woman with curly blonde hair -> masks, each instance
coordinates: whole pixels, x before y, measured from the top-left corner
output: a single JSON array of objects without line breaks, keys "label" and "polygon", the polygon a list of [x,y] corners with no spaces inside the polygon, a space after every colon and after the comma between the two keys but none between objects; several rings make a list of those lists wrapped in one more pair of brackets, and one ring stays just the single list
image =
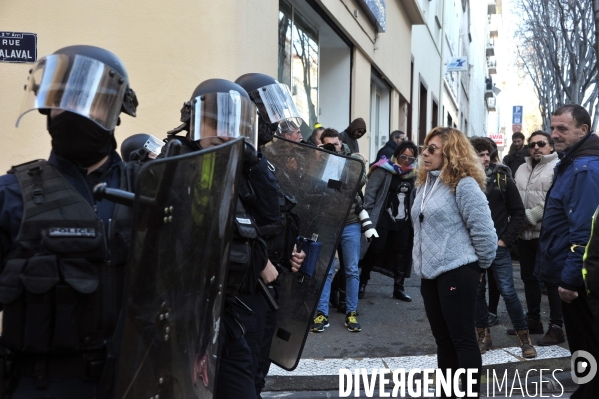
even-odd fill
[{"label": "woman with curly blonde hair", "polygon": [[[417,192],[411,211],[414,229],[413,264],[415,274],[421,277],[421,291],[426,312],[437,347],[438,368],[442,370],[477,369],[473,391],[479,393],[479,378],[482,362],[475,331],[475,309],[477,286],[481,276],[481,270],[489,267],[495,257],[497,238],[486,197],[483,191],[486,187],[486,176],[475,151],[466,136],[457,129],[438,127],[430,131],[425,139],[417,181]],[[461,375],[463,391],[467,386],[466,373]]]}]

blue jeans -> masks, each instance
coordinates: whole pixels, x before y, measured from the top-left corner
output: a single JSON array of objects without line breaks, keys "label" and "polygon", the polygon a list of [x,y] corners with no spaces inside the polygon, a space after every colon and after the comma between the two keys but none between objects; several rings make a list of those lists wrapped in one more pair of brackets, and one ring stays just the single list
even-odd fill
[{"label": "blue jeans", "polygon": [[[510,251],[508,247],[498,246],[495,259],[486,273],[492,273],[500,293],[504,300],[508,314],[515,330],[527,330],[528,328],[525,314],[515,289],[513,275],[513,268]],[[488,309],[486,301],[486,281],[483,275],[483,280],[479,283],[477,291],[476,322],[476,327],[480,328],[484,328],[488,327]]]},{"label": "blue jeans", "polygon": [[[343,257],[346,279],[346,304],[347,312],[356,311],[358,303],[358,294],[359,278],[358,265],[360,253],[360,249],[361,227],[360,223],[353,223],[345,226],[342,232],[340,243],[340,248],[343,253]],[[329,305],[332,277],[334,267],[330,267],[324,287],[318,305],[317,310],[326,315],[329,315]]]}]

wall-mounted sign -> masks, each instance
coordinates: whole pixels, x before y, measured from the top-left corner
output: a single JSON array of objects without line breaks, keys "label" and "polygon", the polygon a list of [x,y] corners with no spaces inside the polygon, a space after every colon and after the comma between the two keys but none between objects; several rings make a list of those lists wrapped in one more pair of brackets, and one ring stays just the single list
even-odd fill
[{"label": "wall-mounted sign", "polygon": [[520,125],[522,124],[523,116],[523,106],[522,106],[516,105],[518,106],[513,106],[513,115],[512,124],[515,125]]},{"label": "wall-mounted sign", "polygon": [[25,63],[34,63],[37,59],[37,36],[35,33],[13,32],[8,32],[0,31],[0,62]]},{"label": "wall-mounted sign", "polygon": [[450,59],[449,57],[449,61],[447,64],[447,72],[453,72],[468,71],[468,67],[467,57],[451,57]]},{"label": "wall-mounted sign", "polygon": [[385,32],[386,28],[386,5],[384,0],[358,0],[368,17],[375,25],[375,26],[379,32]]},{"label": "wall-mounted sign", "polygon": [[498,147],[500,147],[504,146],[505,141],[504,140],[504,134],[502,133],[489,133],[488,136],[490,138],[495,142]]}]

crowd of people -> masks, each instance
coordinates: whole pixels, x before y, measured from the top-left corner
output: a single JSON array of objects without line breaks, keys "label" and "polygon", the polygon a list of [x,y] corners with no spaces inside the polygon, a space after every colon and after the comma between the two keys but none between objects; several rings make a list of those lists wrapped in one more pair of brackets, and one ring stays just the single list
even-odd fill
[{"label": "crowd of people", "polygon": [[[364,208],[369,214],[378,234],[361,242],[359,298],[364,297],[372,269],[393,277],[393,297],[405,301],[412,300],[404,291],[404,278],[412,271],[421,278],[421,292],[432,332],[438,345],[438,364],[440,368],[481,367],[481,355],[493,346],[489,327],[497,323],[497,308],[499,297],[503,298],[512,326],[505,333],[516,336],[524,359],[538,356],[530,334],[542,334],[535,344],[541,346],[558,345],[567,339],[571,352],[585,350],[599,357],[597,310],[599,296],[592,285],[583,283],[583,276],[596,276],[595,251],[590,242],[592,221],[599,201],[599,154],[596,149],[597,136],[590,131],[591,122],[588,112],[580,105],[566,105],[554,111],[550,132],[535,131],[527,138],[520,132],[513,133],[510,151],[500,162],[496,144],[487,137],[468,137],[454,128],[435,128],[426,136],[418,163],[418,147],[406,138],[404,132],[394,131],[371,165],[364,191]],[[520,264],[520,277],[524,284],[526,313],[515,289],[512,256],[517,256]],[[312,332],[322,332],[328,325],[327,306],[320,306]],[[596,382],[580,387],[573,397],[593,397],[599,393]],[[542,290],[546,290],[550,312],[546,331],[541,316]],[[339,304],[326,290],[320,301]],[[486,298],[488,280],[489,305]],[[319,137],[317,128],[312,137]]]},{"label": "crowd of people", "polygon": [[[154,384],[164,397],[189,388],[200,398],[204,388],[220,398],[259,398],[270,366],[270,351],[277,324],[277,303],[284,286],[277,284],[279,273],[297,273],[311,261],[298,240],[296,200],[285,191],[263,149],[278,134],[284,143],[303,142],[300,117],[287,87],[260,72],[241,75],[235,82],[209,78],[195,88],[178,115],[180,125],[167,133],[164,146],[146,135],[126,140],[121,149],[125,163],[116,151],[115,132],[121,112],[135,117],[138,101],[123,64],[111,51],[91,46],[69,46],[39,60],[30,71],[23,114],[35,109],[45,116],[53,147],[48,161],[35,161],[13,167],[0,181],[0,301],[4,315],[0,347],[0,397],[26,398],[115,397],[118,388],[146,395]],[[350,332],[361,332],[357,302],[364,297],[373,270],[393,277],[392,297],[409,303],[412,299],[403,287],[412,272],[421,279],[420,291],[435,342],[439,369],[482,369],[481,355],[493,347],[489,326],[495,322],[496,308],[486,303],[487,281],[490,295],[503,298],[513,328],[506,332],[516,336],[524,359],[538,356],[530,334],[545,334],[536,345],[555,345],[567,339],[571,352],[583,350],[598,358],[598,257],[594,234],[599,198],[599,138],[592,132],[590,114],[580,105],[564,105],[553,113],[550,132],[514,133],[512,149],[500,164],[496,146],[487,138],[467,136],[453,127],[435,127],[425,136],[422,149],[396,130],[358,179],[336,247],[339,271],[328,265],[318,302],[305,331],[322,332],[329,326],[329,302],[345,315],[344,324]],[[157,257],[161,228],[173,221],[173,208],[139,193],[135,205],[153,207],[134,232],[135,244],[147,251],[141,258],[148,268],[160,258],[168,263],[182,260],[192,273],[182,286],[195,286],[197,298],[169,289],[170,281],[160,280],[161,292],[140,285],[135,291],[162,295],[153,314],[126,319],[146,305],[127,302],[127,286],[134,275],[143,279],[146,269],[130,270],[134,190],[141,167],[158,159],[174,162],[173,153],[202,155],[199,181],[189,182],[187,194],[193,198],[193,208],[184,217],[195,240],[172,241],[174,259]],[[202,257],[184,258],[190,246],[209,245],[207,225],[221,233],[227,219],[211,201],[213,179],[231,171],[217,170],[214,150],[240,142],[238,155],[239,183],[231,190],[232,236],[210,249],[226,260],[226,274],[198,277],[195,268],[204,268]],[[364,160],[358,142],[367,131],[365,120],[356,117],[343,132],[317,125],[305,144],[333,154]],[[151,378],[138,385],[117,378],[120,351],[152,360],[133,372],[132,378]],[[149,180],[136,186],[158,190],[174,178],[166,167],[145,173]],[[511,252],[517,251],[526,300],[526,313],[516,294]],[[572,397],[599,398],[599,378],[580,386]],[[176,339],[184,355],[171,354],[147,332],[157,327],[161,343]],[[550,311],[546,333],[540,312],[542,285],[547,289]],[[188,300],[192,314],[179,318],[170,300]],[[133,331],[140,336],[131,348],[121,348],[117,343]],[[223,308],[215,306],[221,291]],[[162,369],[182,375],[161,375]],[[278,330],[277,337],[285,340],[285,332]],[[158,349],[162,357],[147,355]]]}]

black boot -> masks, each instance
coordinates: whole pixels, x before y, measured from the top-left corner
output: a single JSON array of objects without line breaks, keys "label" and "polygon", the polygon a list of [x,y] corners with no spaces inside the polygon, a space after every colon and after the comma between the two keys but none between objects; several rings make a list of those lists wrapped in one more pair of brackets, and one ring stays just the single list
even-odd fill
[{"label": "black boot", "polygon": [[358,298],[361,299],[364,297],[367,281],[360,280],[358,294]]},{"label": "black boot", "polygon": [[402,301],[409,302],[413,301],[411,297],[405,293],[404,285],[405,277],[405,271],[406,265],[405,258],[401,257],[399,261],[394,270],[394,284],[393,297]]},{"label": "black boot", "polygon": [[359,285],[358,295],[358,299],[362,299],[364,297],[366,286],[370,277],[364,267],[363,267],[360,274]]}]

